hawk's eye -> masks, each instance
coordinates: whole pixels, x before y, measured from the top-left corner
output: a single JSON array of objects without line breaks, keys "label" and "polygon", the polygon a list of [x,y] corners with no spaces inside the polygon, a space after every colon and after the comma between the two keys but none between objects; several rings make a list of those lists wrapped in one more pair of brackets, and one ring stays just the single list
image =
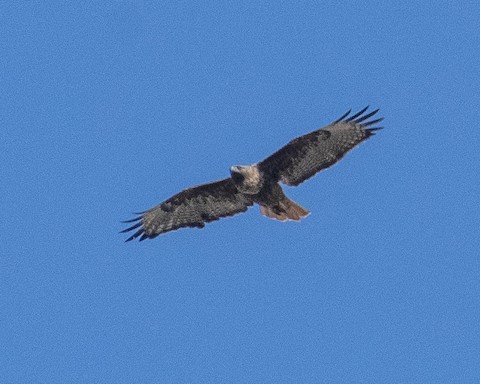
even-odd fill
[{"label": "hawk's eye", "polygon": [[234,182],[239,183],[243,182],[245,178],[243,174],[236,172],[232,172],[232,177],[234,181]]}]

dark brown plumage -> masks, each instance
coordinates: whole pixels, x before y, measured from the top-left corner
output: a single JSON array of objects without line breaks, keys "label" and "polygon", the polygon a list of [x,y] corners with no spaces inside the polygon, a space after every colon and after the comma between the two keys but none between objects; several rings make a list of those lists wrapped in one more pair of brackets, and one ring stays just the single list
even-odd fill
[{"label": "dark brown plumage", "polygon": [[186,189],[153,208],[143,212],[136,218],[125,222],[135,224],[121,232],[137,231],[126,240],[153,238],[163,233],[185,227],[203,227],[205,223],[246,211],[248,207],[256,203],[260,205],[261,213],[268,217],[279,220],[299,220],[309,214],[307,210],[285,196],[279,182],[295,187],[322,170],[338,162],[347,152],[383,127],[371,127],[384,119],[368,120],[377,113],[378,109],[366,114],[367,107],[349,117],[350,111],[329,125],[295,139],[267,158],[257,164],[246,166],[233,166],[230,170],[232,177]]}]

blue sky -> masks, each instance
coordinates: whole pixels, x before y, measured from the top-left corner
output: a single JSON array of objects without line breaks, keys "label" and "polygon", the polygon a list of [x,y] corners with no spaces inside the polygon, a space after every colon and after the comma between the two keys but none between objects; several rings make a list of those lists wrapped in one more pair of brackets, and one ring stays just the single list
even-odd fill
[{"label": "blue sky", "polygon": [[[10,2],[0,5],[0,156],[1,160],[0,325],[0,382],[5,383],[476,383],[480,381],[480,325],[479,199],[480,7],[475,1],[401,2],[176,2],[127,1],[121,2]],[[145,210],[189,186],[226,177],[230,165],[258,162],[295,137],[333,121],[350,108],[359,109],[368,104],[382,111],[385,129],[345,157],[343,161],[297,188],[285,188],[288,195],[313,213],[300,223],[280,223],[261,217],[256,206],[244,214],[207,225],[204,229],[183,229],[149,241],[124,243],[126,236],[117,234],[133,211]]]}]

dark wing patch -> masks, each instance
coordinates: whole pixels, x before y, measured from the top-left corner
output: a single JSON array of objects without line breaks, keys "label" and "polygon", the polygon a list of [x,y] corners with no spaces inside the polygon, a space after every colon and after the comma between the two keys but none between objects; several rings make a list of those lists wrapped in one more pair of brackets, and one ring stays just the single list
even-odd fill
[{"label": "dark wing patch", "polygon": [[382,129],[382,127],[367,128],[381,122],[383,118],[368,120],[377,113],[378,109],[366,114],[368,106],[357,113],[349,117],[350,111],[331,124],[327,126],[297,138],[293,140],[269,157],[258,164],[260,170],[276,181],[281,181],[287,185],[296,186],[314,175],[318,172],[336,163],[351,149],[374,134],[376,130]]},{"label": "dark wing patch", "polygon": [[153,238],[163,233],[185,227],[196,227],[200,228],[204,227],[205,223],[220,219],[222,217],[230,216],[247,210],[249,206],[253,205],[253,201],[250,197],[239,192],[236,188],[232,180],[226,179],[186,189],[153,208],[142,213],[142,215],[126,222],[135,222],[135,224],[120,232],[124,233],[139,228],[135,233],[125,241],[129,241],[139,237],[141,241],[147,238]]}]

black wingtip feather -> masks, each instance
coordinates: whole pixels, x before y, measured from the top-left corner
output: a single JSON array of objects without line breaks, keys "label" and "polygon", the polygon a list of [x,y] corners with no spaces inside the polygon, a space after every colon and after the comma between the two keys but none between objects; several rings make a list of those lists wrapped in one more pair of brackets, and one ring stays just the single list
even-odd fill
[{"label": "black wingtip feather", "polygon": [[375,127],[377,128],[373,128],[367,129],[365,130],[367,134],[367,138],[375,135],[376,133],[376,131],[378,131],[384,128],[382,127]]},{"label": "black wingtip feather", "polygon": [[132,226],[126,229],[121,231],[121,233],[125,233],[135,229],[141,226],[142,226],[143,222],[141,221],[138,222]]},{"label": "black wingtip feather", "polygon": [[130,223],[135,222],[142,219],[142,216],[138,216],[138,217],[131,219],[123,221],[120,222],[122,223]]},{"label": "black wingtip feather", "polygon": [[364,115],[363,114],[367,111],[370,106],[368,105],[362,109],[358,112],[351,116],[350,117],[351,109],[340,117],[340,118],[333,122],[332,125],[343,122],[346,123],[360,124],[364,127],[370,126],[383,120],[383,118],[376,119],[362,124],[365,121],[373,116],[379,112],[379,109],[375,109],[375,110]]},{"label": "black wingtip feather", "polygon": [[383,116],[382,118],[381,118],[367,122],[361,125],[365,126],[363,127],[367,127],[369,126],[380,122],[384,120]]},{"label": "black wingtip feather", "polygon": [[142,226],[143,226],[143,216],[138,216],[136,218],[124,221],[121,222],[124,223],[134,223],[134,224],[127,228],[119,232],[120,233],[126,233],[136,229],[140,227],[140,229],[124,241],[127,242],[131,241],[143,234],[144,234],[145,230]]},{"label": "black wingtip feather", "polygon": [[340,122],[345,118],[351,113],[351,109],[349,110],[343,115],[338,119],[331,124],[336,124]]},{"label": "black wingtip feather", "polygon": [[140,229],[128,238],[125,242],[128,242],[135,239],[141,235],[142,235],[143,238],[144,234],[144,228],[142,228]]},{"label": "black wingtip feather", "polygon": [[359,119],[354,120],[355,123],[358,124],[362,122],[375,115],[379,110],[380,109],[377,109],[365,115],[358,118]]},{"label": "black wingtip feather", "polygon": [[[356,125],[360,125],[364,129],[378,123],[384,120],[383,117],[369,121],[367,120],[378,113],[380,109],[376,109],[364,115],[363,115],[369,107],[368,105],[362,109],[358,112],[351,116],[345,119],[349,114],[352,111],[350,110],[345,114],[333,123],[331,124],[343,123],[347,123]],[[373,131],[381,129],[381,128],[376,127],[368,130],[370,134],[373,134]]]},{"label": "black wingtip feather", "polygon": [[355,119],[364,113],[369,107],[369,105],[367,105],[367,106],[363,108],[363,109],[352,116],[351,116],[347,119],[344,121],[349,122]]}]

